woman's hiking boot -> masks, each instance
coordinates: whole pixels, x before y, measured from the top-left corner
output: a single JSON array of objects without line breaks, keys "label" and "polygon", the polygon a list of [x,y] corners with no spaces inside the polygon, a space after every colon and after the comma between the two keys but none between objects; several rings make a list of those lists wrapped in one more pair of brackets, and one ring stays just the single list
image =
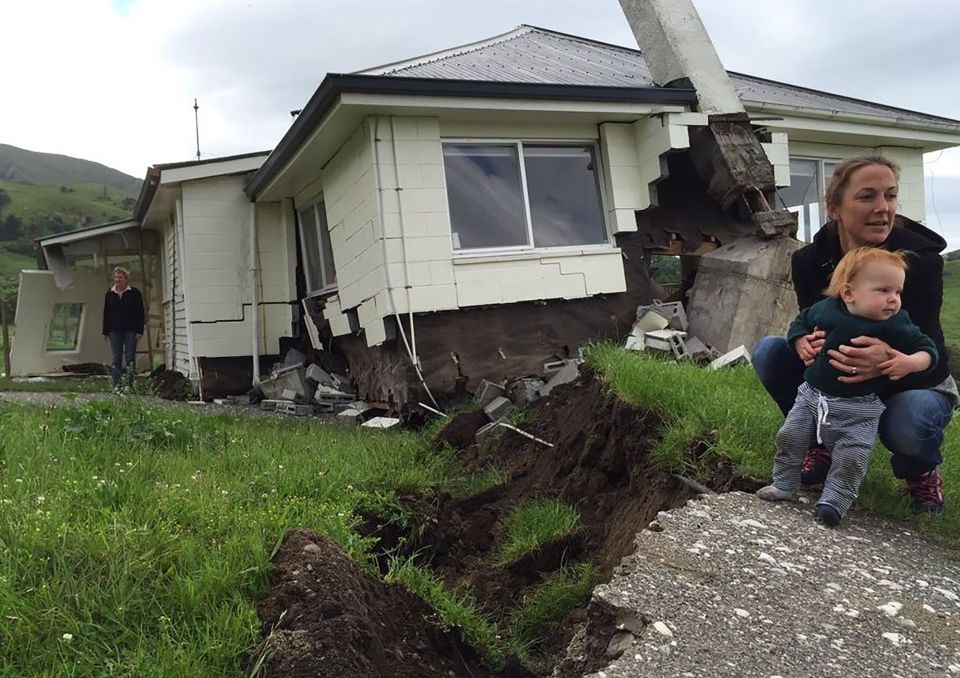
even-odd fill
[{"label": "woman's hiking boot", "polygon": [[906,480],[907,490],[912,499],[912,508],[915,513],[922,513],[939,514],[943,512],[945,507],[942,490],[942,480],[938,470],[934,469],[914,480]]}]

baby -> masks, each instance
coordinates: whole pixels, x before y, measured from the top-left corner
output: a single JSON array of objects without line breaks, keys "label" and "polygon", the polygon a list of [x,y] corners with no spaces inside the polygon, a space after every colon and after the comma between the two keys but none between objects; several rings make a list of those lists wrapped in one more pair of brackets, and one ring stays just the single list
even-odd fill
[{"label": "baby", "polygon": [[[798,390],[796,400],[777,436],[772,484],[760,489],[756,495],[767,501],[782,501],[792,498],[800,486],[802,460],[813,439],[831,451],[833,461],[815,508],[816,519],[831,527],[837,526],[852,507],[866,473],[884,404],[877,395],[883,377],[893,380],[932,368],[939,358],[934,343],[913,324],[906,311],[901,311],[901,298],[907,265],[904,254],[871,247],[862,247],[848,251],[833,273],[824,299],[803,310],[789,327],[787,339],[806,366],[803,383]],[[858,336],[876,337],[886,342],[896,353],[879,365],[882,376],[857,383],[841,383],[837,377],[856,375],[856,371],[840,372],[829,364],[828,352]],[[816,329],[825,331],[826,338],[818,354],[812,347],[808,336]]]}]

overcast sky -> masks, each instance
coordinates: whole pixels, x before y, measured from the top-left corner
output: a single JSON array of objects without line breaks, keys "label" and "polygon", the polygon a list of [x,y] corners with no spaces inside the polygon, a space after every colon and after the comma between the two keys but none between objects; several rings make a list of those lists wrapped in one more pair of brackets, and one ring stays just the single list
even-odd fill
[{"label": "overcast sky", "polygon": [[[0,52],[4,63],[0,83],[0,143],[93,160],[142,178],[148,165],[192,159],[195,153],[193,98],[199,99],[201,153],[209,157],[273,148],[291,123],[289,111],[303,107],[327,72],[350,72],[493,36],[524,23],[632,47],[637,46],[617,0],[393,0],[0,0]],[[827,0],[693,0],[727,69],[956,119],[960,118],[960,4],[946,0],[874,0],[869,3]],[[960,149],[927,155],[927,223],[950,239],[952,249],[960,248]]]}]

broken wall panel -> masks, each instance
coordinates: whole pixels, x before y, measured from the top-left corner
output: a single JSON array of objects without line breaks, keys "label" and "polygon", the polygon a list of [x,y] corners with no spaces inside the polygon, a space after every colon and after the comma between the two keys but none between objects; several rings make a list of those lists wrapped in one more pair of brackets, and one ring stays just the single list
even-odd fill
[{"label": "broken wall panel", "polygon": [[[500,383],[512,377],[540,374],[544,361],[568,351],[574,354],[579,347],[594,339],[621,339],[628,334],[636,318],[637,305],[651,301],[663,292],[661,287],[650,280],[642,264],[639,235],[634,233],[618,235],[618,244],[625,252],[626,292],[581,299],[534,303],[524,302],[415,315],[416,351],[421,361],[423,375],[434,396],[440,399],[450,398],[456,392],[461,375],[466,378],[467,389],[473,390],[485,379]],[[335,348],[345,354],[360,395],[373,400],[388,401],[391,396],[399,403],[425,398],[402,343],[399,339],[369,349],[363,338],[350,335],[335,339]],[[406,316],[400,316],[410,337]]]},{"label": "broken wall panel", "polygon": [[705,248],[712,248],[753,232],[753,224],[737,221],[707,195],[705,182],[696,171],[688,153],[677,153],[667,157],[668,176],[657,184],[658,206],[636,213],[642,246],[646,249],[682,254],[701,253]]}]

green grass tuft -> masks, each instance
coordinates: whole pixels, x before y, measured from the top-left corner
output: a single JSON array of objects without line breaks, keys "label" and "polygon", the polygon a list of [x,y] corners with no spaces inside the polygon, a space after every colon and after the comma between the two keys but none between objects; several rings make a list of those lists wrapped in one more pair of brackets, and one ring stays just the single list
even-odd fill
[{"label": "green grass tuft", "polygon": [[504,644],[499,637],[496,624],[479,610],[475,600],[467,592],[447,590],[438,578],[429,570],[416,564],[410,559],[393,559],[384,581],[400,584],[420,597],[435,610],[437,617],[436,622],[440,628],[447,630],[458,629],[468,644],[479,652],[489,666],[495,669],[500,667],[504,660]]},{"label": "green grass tuft", "polygon": [[504,484],[509,480],[510,476],[507,471],[496,466],[488,466],[476,472],[457,478],[452,482],[451,489],[453,496],[460,499],[474,496],[483,492]]},{"label": "green grass tuft", "polygon": [[510,638],[515,647],[526,648],[521,658],[525,664],[535,663],[535,651],[546,638],[556,633],[566,617],[573,610],[586,606],[589,601],[596,583],[596,572],[593,564],[585,563],[573,567],[568,566],[550,575],[524,600],[522,605],[512,617],[510,627]]},{"label": "green grass tuft", "polygon": [[497,562],[501,564],[512,562],[524,555],[537,550],[550,541],[570,534],[579,526],[580,518],[579,513],[573,508],[558,501],[545,499],[526,501],[517,506],[507,520],[505,538],[497,556]]}]

